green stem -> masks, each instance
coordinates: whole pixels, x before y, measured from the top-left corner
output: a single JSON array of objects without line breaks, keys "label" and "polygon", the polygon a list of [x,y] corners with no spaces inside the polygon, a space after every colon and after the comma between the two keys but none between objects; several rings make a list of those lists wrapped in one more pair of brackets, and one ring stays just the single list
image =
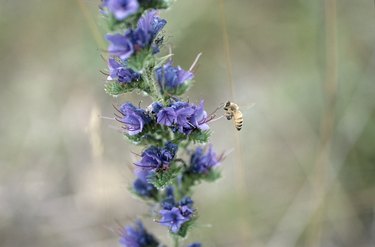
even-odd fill
[{"label": "green stem", "polygon": [[177,236],[173,236],[174,240],[174,247],[179,247],[179,237]]},{"label": "green stem", "polygon": [[162,101],[162,97],[157,87],[155,80],[153,76],[153,70],[150,66],[149,68],[145,68],[144,75],[142,76],[149,90],[145,91],[149,94],[153,101]]}]

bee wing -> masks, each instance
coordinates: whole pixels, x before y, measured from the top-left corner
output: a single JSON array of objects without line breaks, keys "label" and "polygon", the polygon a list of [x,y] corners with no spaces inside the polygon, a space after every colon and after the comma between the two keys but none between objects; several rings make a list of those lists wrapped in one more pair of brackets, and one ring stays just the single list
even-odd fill
[{"label": "bee wing", "polygon": [[256,106],[256,103],[252,103],[249,105],[244,104],[246,105],[240,105],[240,108],[239,109],[243,114],[250,111],[252,108]]}]

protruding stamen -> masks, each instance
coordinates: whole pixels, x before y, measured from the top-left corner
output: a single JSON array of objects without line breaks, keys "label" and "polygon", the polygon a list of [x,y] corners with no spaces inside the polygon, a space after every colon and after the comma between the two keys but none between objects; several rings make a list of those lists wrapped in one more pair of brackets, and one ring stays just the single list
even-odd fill
[{"label": "protruding stamen", "polygon": [[156,168],[153,166],[146,166],[140,165],[136,163],[134,163],[132,164],[138,167],[147,168]]},{"label": "protruding stamen", "polygon": [[190,72],[193,70],[199,60],[199,59],[202,54],[203,53],[199,53],[196,57],[193,63],[189,69]]},{"label": "protruding stamen", "polygon": [[113,103],[112,105],[116,111],[120,113],[121,115],[125,116],[125,114],[118,109]]}]

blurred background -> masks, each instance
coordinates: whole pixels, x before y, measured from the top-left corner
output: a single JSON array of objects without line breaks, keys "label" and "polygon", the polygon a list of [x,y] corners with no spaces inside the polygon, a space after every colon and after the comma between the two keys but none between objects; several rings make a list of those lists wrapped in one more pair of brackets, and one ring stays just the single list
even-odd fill
[{"label": "blurred background", "polygon": [[[207,111],[215,109],[222,101],[231,100],[239,104],[244,114],[244,127],[238,134],[231,123],[223,119],[211,124],[213,134],[211,140],[217,151],[234,150],[221,166],[223,178],[216,183],[198,185],[195,196],[200,218],[189,239],[203,242],[204,246],[262,247],[319,246],[374,246],[375,242],[375,96],[375,29],[374,2],[369,0],[326,0],[313,1],[291,0],[224,0],[221,6],[219,0],[178,0],[171,9],[160,14],[169,21],[164,34],[166,42],[174,47],[175,62],[188,69],[198,52],[202,52],[195,85],[189,93],[190,101],[205,99]],[[106,45],[102,37],[105,32],[97,10],[98,0],[45,1],[39,0],[21,1],[0,0],[0,132],[0,247],[80,246],[84,247],[119,246],[116,229],[147,213],[147,206],[132,196],[127,189],[132,182],[131,165],[133,158],[130,152],[140,150],[129,144],[114,127],[115,123],[97,116],[113,116],[113,105],[128,100],[138,103],[139,97],[128,95],[114,99],[103,92],[105,77],[99,71],[107,66],[100,56]],[[167,244],[169,240],[165,229],[146,217],[145,225]],[[226,29],[230,53],[226,56],[223,33]]]}]

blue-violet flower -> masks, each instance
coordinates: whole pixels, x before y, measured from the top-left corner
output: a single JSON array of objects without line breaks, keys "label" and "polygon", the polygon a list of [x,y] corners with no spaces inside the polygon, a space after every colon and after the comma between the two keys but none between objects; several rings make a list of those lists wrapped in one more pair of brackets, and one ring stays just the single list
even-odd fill
[{"label": "blue-violet flower", "polygon": [[176,122],[177,116],[174,109],[171,107],[167,107],[160,110],[157,115],[157,123],[167,126],[171,126],[172,124]]},{"label": "blue-violet flower", "polygon": [[186,71],[184,70],[179,66],[176,67],[172,66],[172,62],[170,61],[163,66],[158,68],[155,70],[156,74],[157,81],[163,93],[164,90],[170,94],[179,94],[180,88],[184,86],[187,82],[193,79],[194,75],[191,71]]},{"label": "blue-violet flower", "polygon": [[146,149],[141,155],[142,159],[138,162],[135,164],[139,167],[148,170],[164,170],[169,168],[171,162],[174,158],[177,151],[178,146],[172,143],[167,143],[164,148],[160,148],[152,146]]},{"label": "blue-violet flower", "polygon": [[173,103],[170,107],[166,107],[158,111],[157,118],[157,123],[167,126],[172,126],[175,131],[186,134],[190,134],[194,129],[198,129],[204,131],[209,129],[208,122],[213,118],[207,117],[207,113],[204,109],[204,104],[203,99],[199,106],[194,105],[184,102],[178,101]]},{"label": "blue-violet flower", "polygon": [[204,102],[203,99],[200,103],[200,105],[195,108],[195,111],[191,119],[191,123],[197,128],[204,131],[209,129],[209,127],[207,123],[210,119],[207,118],[207,113],[204,109]]},{"label": "blue-violet flower", "polygon": [[191,157],[189,170],[194,173],[199,174],[205,174],[209,172],[213,167],[218,165],[220,160],[220,159],[213,150],[211,145],[210,145],[206,154],[204,154],[204,150],[200,147],[198,147],[192,155]]},{"label": "blue-violet flower", "polygon": [[142,222],[138,220],[135,224],[134,228],[129,226],[124,229],[120,239],[120,243],[125,247],[158,247],[159,243],[154,236],[148,233],[143,226]]},{"label": "blue-violet flower", "polygon": [[202,247],[202,244],[200,243],[193,243],[187,246],[188,247]]},{"label": "blue-violet flower", "polygon": [[143,109],[138,108],[131,104],[132,103],[126,102],[128,103],[123,104],[118,111],[122,115],[120,116],[116,115],[116,119],[120,122],[125,124],[124,129],[127,130],[129,135],[135,135],[141,133],[145,125],[149,123],[151,120],[150,118]]},{"label": "blue-violet flower", "polygon": [[158,50],[158,45],[152,42],[158,33],[166,24],[166,20],[159,18],[155,10],[151,10],[147,12],[139,19],[138,24],[136,29],[130,29],[123,34],[118,34],[106,35],[106,39],[110,42],[108,50],[111,55],[117,56],[123,60],[126,60],[134,54],[144,49],[152,48],[153,53],[156,53]]},{"label": "blue-violet flower", "polygon": [[126,68],[121,64],[113,58],[109,58],[108,63],[109,71],[109,75],[106,80],[116,80],[121,83],[129,83],[137,81],[139,81],[141,77],[142,76],[138,73],[129,68]]},{"label": "blue-violet flower", "polygon": [[168,187],[166,190],[166,197],[161,203],[162,208],[159,212],[162,217],[159,222],[161,224],[170,228],[173,233],[177,233],[180,229],[183,224],[188,221],[193,217],[193,200],[189,197],[185,197],[180,201],[176,203],[174,196],[172,187]]},{"label": "blue-violet flower", "polygon": [[147,180],[150,175],[150,170],[138,169],[136,169],[136,174],[137,178],[134,182],[133,185],[133,189],[136,194],[141,197],[149,198],[153,198],[157,193],[158,192],[155,186],[147,181]]},{"label": "blue-violet flower", "polygon": [[138,1],[136,0],[103,0],[102,7],[107,7],[110,13],[119,21],[123,20],[129,16],[137,12],[139,7]]}]

